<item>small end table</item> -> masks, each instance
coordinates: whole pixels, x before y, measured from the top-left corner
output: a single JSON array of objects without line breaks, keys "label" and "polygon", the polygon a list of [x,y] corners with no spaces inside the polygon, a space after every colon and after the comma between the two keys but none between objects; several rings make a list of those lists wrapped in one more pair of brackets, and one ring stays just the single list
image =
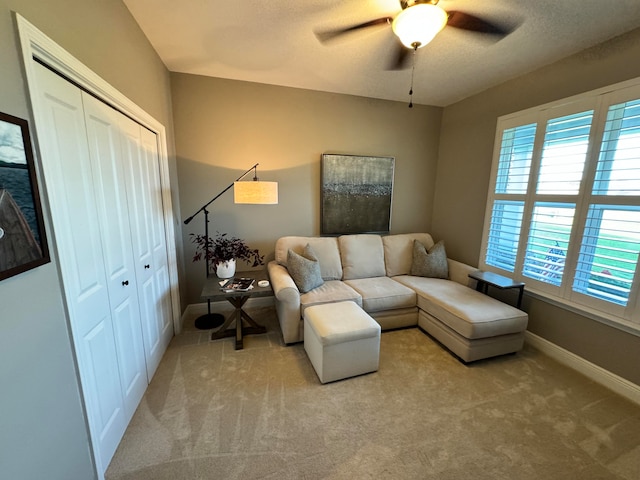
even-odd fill
[{"label": "small end table", "polygon": [[495,273],[478,270],[467,275],[471,278],[476,280],[477,282],[476,290],[481,292],[487,294],[489,284],[490,285],[502,290],[515,288],[519,289],[517,304],[517,308],[521,308],[521,306],[525,283],[523,282],[516,282],[512,279]]},{"label": "small end table", "polygon": [[[222,279],[215,277],[211,277],[206,279],[201,295],[202,297],[212,301],[228,300],[234,307],[234,310],[226,319],[223,325],[217,330],[212,332],[211,339],[214,340],[222,338],[236,337],[235,348],[237,350],[243,349],[243,335],[260,334],[266,333],[266,328],[256,322],[243,309],[244,304],[252,297],[265,297],[274,295],[270,284],[264,288],[258,285],[258,280],[266,280],[266,274],[262,271],[246,271],[244,272],[236,272],[235,277],[253,278],[255,280],[253,288],[247,291],[224,292],[219,283]],[[235,327],[229,328],[229,327],[235,320]],[[250,326],[244,326],[243,321],[247,323]]]}]

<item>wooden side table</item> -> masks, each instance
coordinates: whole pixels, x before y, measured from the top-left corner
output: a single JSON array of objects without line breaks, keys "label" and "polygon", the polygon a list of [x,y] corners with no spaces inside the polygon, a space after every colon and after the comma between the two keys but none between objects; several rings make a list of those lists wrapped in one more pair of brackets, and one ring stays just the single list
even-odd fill
[{"label": "wooden side table", "polygon": [[[205,282],[201,295],[204,299],[215,301],[225,300],[229,302],[234,306],[234,310],[226,319],[223,325],[217,331],[212,332],[211,339],[214,340],[222,338],[235,337],[236,340],[235,345],[236,350],[243,349],[243,336],[248,335],[266,333],[266,328],[256,322],[251,317],[243,308],[246,302],[252,297],[265,297],[274,295],[270,285],[262,288],[258,284],[258,280],[266,280],[266,273],[262,271],[247,271],[245,272],[236,272],[235,277],[253,278],[255,280],[254,287],[248,291],[226,292],[222,290],[219,283],[221,279],[214,277],[209,277]],[[235,326],[230,328],[231,324],[235,321]],[[245,322],[249,326],[244,326]]]},{"label": "wooden side table", "polygon": [[523,282],[516,282],[511,278],[490,272],[486,272],[478,270],[467,275],[471,278],[477,281],[476,290],[486,294],[487,294],[489,284],[490,285],[502,290],[515,288],[519,289],[517,304],[517,308],[521,308],[521,306],[525,283]]}]

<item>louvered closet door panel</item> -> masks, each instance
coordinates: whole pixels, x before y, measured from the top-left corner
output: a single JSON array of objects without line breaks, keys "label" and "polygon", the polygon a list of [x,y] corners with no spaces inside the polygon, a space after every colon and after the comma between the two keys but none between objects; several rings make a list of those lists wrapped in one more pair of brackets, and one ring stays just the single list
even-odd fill
[{"label": "louvered closet door panel", "polygon": [[159,188],[160,182],[157,151],[155,144],[150,154],[143,142],[143,134],[152,135],[154,143],[156,136],[128,118],[121,118],[120,127],[124,135],[123,158],[127,173],[126,177],[133,246],[138,283],[138,289],[148,377],[152,377],[173,334],[170,312],[169,274],[167,267],[167,255],[164,234],[162,204],[158,205]]},{"label": "louvered closet door panel", "polygon": [[103,260],[102,236],[98,222],[98,212],[91,165],[87,160],[89,155],[81,94],[78,89],[44,67],[35,64],[39,98],[38,139],[42,153],[48,196],[52,212],[52,222],[63,280],[67,306],[69,310],[81,381],[98,469],[104,472],[127,426],[126,412],[124,411],[116,346],[114,336],[107,278]]},{"label": "louvered closet door panel", "polygon": [[140,318],[140,312],[128,214],[127,195],[125,184],[125,171],[122,166],[121,151],[122,136],[119,129],[119,120],[123,115],[88,94],[83,93],[84,110],[97,205],[98,217],[104,248],[103,258],[107,277],[110,303],[112,314],[115,340],[118,356],[118,363],[127,421],[131,418],[148,384]]}]

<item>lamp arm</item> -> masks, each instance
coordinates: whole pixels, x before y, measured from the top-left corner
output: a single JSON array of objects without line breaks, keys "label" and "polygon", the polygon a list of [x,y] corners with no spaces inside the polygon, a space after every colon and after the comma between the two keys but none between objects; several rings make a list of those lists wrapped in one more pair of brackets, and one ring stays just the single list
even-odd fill
[{"label": "lamp arm", "polygon": [[253,170],[255,171],[259,164],[257,163],[249,169],[223,190],[219,193],[212,199],[195,212],[195,213],[184,221],[184,224],[189,224],[196,215],[202,211],[205,211],[206,207],[209,205],[231,188],[232,188],[235,182],[239,181],[243,178]]}]

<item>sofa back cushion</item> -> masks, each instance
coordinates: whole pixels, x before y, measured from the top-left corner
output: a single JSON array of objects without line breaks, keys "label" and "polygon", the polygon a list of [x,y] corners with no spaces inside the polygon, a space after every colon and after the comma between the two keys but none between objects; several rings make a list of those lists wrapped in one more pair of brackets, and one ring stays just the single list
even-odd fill
[{"label": "sofa back cushion", "polygon": [[431,249],[434,244],[432,237],[427,233],[410,233],[408,234],[401,234],[389,235],[382,237],[382,241],[384,248],[384,258],[386,270],[386,275],[390,277],[400,275],[410,275],[411,269],[413,258],[413,248],[414,240],[421,242],[427,249]]},{"label": "sofa back cushion", "polygon": [[381,235],[369,234],[358,234],[356,235],[345,235],[338,237],[343,271],[343,280],[347,280],[385,276],[385,265],[383,244]]},{"label": "sofa back cushion", "polygon": [[343,272],[337,238],[333,237],[314,237],[286,236],[278,239],[275,246],[275,260],[281,265],[287,267],[287,260],[288,250],[290,249],[299,254],[302,255],[306,245],[310,245],[318,260],[322,277],[324,281],[333,280],[341,280]]}]

